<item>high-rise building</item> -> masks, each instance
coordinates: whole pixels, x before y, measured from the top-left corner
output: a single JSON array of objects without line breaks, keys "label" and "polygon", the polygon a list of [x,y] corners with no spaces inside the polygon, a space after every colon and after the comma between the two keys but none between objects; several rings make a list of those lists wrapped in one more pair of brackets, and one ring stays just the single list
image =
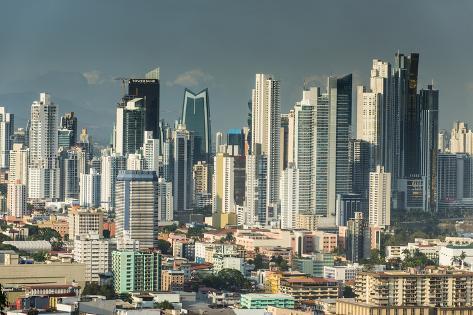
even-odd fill
[{"label": "high-rise building", "polygon": [[244,155],[245,155],[244,140],[244,133],[242,129],[229,129],[227,132],[227,145],[230,149],[231,152],[229,154],[233,156]]},{"label": "high-rise building", "polygon": [[245,196],[246,192],[246,156],[242,155],[242,156],[233,156],[234,162],[234,196],[235,204],[240,206],[244,205]]},{"label": "high-rise building", "polygon": [[354,218],[348,220],[347,224],[346,245],[346,257],[348,261],[354,262],[358,262],[363,259],[369,258],[371,250],[370,243],[371,243],[369,223],[363,216],[362,212],[356,212]]},{"label": "high-rise building", "polygon": [[144,164],[144,170],[151,170],[159,173],[159,168],[160,164],[159,160],[160,152],[160,140],[152,138],[152,131],[145,131],[144,134],[143,152]]},{"label": "high-rise building", "polygon": [[215,136],[216,137],[215,148],[215,153],[219,153],[221,149],[221,146],[225,144],[224,140],[224,136],[222,132],[218,131]]},{"label": "high-rise building", "polygon": [[243,217],[242,221],[249,225],[254,225],[267,226],[269,219],[267,203],[267,158],[265,155],[255,154],[246,155],[246,183],[245,204]]},{"label": "high-rise building", "polygon": [[114,148],[116,153],[125,156],[130,153],[134,153],[142,147],[144,138],[145,118],[145,103],[143,98],[136,98],[130,99],[130,96],[125,96],[118,105],[116,112],[115,139]]},{"label": "high-rise building", "polygon": [[189,131],[193,133],[194,137],[193,149],[194,153],[193,158],[194,164],[198,161],[209,161],[211,150],[211,128],[210,113],[208,89],[204,89],[198,93],[195,93],[185,88],[182,112],[182,122]]},{"label": "high-rise building", "polygon": [[413,53],[406,55],[400,53],[396,53],[395,58],[395,65],[393,71],[393,105],[399,113],[399,142],[400,146],[399,153],[399,178],[408,178],[412,176],[418,176],[420,172],[420,110],[418,102],[417,90],[418,74],[419,54]]},{"label": "high-rise building", "polygon": [[437,157],[437,202],[438,210],[444,211],[452,206],[463,203],[464,199],[468,199],[473,197],[473,159],[470,155],[462,153],[453,154],[451,153],[440,153]]},{"label": "high-rise building", "polygon": [[17,183],[8,183],[7,200],[7,210],[9,215],[19,218],[22,218],[23,216],[28,214],[27,207],[27,189],[26,185],[20,183],[19,179]]},{"label": "high-rise building", "polygon": [[116,234],[117,238],[122,239],[125,235],[129,235],[130,239],[139,241],[140,248],[151,248],[157,246],[158,225],[158,179],[156,173],[152,171],[123,171],[117,176],[116,191]]},{"label": "high-rise building", "polygon": [[153,292],[160,291],[161,285],[161,254],[157,251],[150,250],[145,251],[121,250],[112,252],[112,270],[114,275],[114,288],[116,293],[143,292]]},{"label": "high-rise building", "polygon": [[335,226],[336,202],[336,194],[349,193],[352,188],[349,157],[349,137],[351,125],[352,79],[351,74],[340,78],[328,77],[327,92],[321,94],[316,87],[304,92],[303,100],[294,107],[294,163],[299,170],[300,190],[299,208],[306,214],[321,216],[318,220],[321,225]]},{"label": "high-rise building", "polygon": [[280,105],[280,82],[274,79],[271,75],[263,74],[256,74],[256,80],[255,87],[252,91],[252,126],[251,130],[252,134],[252,154],[259,152],[266,157],[267,161],[266,170],[267,175],[266,200],[266,207],[273,207],[279,200],[279,184],[281,167],[280,164],[280,130],[281,126]]},{"label": "high-rise building", "polygon": [[166,182],[164,178],[159,178],[158,181],[158,222],[169,222],[173,220],[173,204],[172,183],[170,182]]},{"label": "high-rise building", "polygon": [[228,155],[224,153],[217,153],[214,159],[213,192],[213,213],[225,213],[234,212],[235,203],[234,196],[234,157]]},{"label": "high-rise building", "polygon": [[464,122],[457,121],[451,130],[450,145],[450,153],[467,153],[471,155],[473,154],[473,132],[469,129],[467,124]]},{"label": "high-rise building", "polygon": [[28,180],[28,197],[31,199],[40,199],[53,200],[59,198],[59,171],[56,164],[58,148],[58,135],[57,131],[58,119],[58,110],[57,105],[51,102],[50,95],[46,93],[41,93],[39,101],[32,102],[31,111],[31,123],[29,133],[30,164]]},{"label": "high-rise building", "polygon": [[195,147],[193,144],[194,138],[192,133],[187,129],[185,125],[180,124],[174,132],[174,153],[173,157],[174,165],[173,191],[174,203],[174,210],[180,212],[192,209],[192,199],[193,195],[192,186],[193,147]]},{"label": "high-rise building", "polygon": [[6,112],[6,107],[0,107],[0,168],[9,168],[9,154],[11,149],[13,145],[14,125],[14,115]]},{"label": "high-rise building", "polygon": [[370,167],[370,147],[369,143],[363,140],[351,139],[350,144],[349,151],[350,149],[349,157],[350,161],[352,184],[352,192],[358,194],[362,197],[362,208],[366,210],[368,207],[369,179]]},{"label": "high-rise building", "polygon": [[13,183],[17,183],[18,181],[22,184],[26,185],[28,182],[28,171],[29,153],[29,149],[24,146],[26,145],[18,143],[14,143],[9,155],[9,181]]},{"label": "high-rise building", "polygon": [[69,112],[65,114],[65,115],[61,117],[59,128],[59,146],[70,147],[77,143],[78,132],[77,129],[77,118],[74,112]]},{"label": "high-rise building", "polygon": [[445,153],[450,152],[450,137],[449,133],[445,130],[440,130],[438,136],[438,149],[440,153]]},{"label": "high-rise building", "polygon": [[438,112],[439,108],[439,90],[434,90],[432,85],[428,85],[427,89],[421,89],[419,98],[421,119],[420,136],[421,145],[420,152],[421,174],[425,179],[425,183],[427,195],[427,203],[430,211],[436,211],[436,202],[437,168],[438,140],[439,126]]},{"label": "high-rise building", "polygon": [[63,200],[78,199],[80,191],[79,180],[79,169],[80,159],[78,150],[71,149],[67,149],[63,150],[61,148],[59,155],[60,183],[60,199]]},{"label": "high-rise building", "polygon": [[288,164],[289,136],[290,135],[289,128],[289,115],[287,114],[281,114],[281,126],[280,143],[281,167],[281,171],[282,171],[287,168]]},{"label": "high-rise building", "polygon": [[369,206],[369,223],[376,226],[385,227],[390,225],[391,209],[391,174],[384,171],[384,167],[378,165],[375,172],[370,172]]},{"label": "high-rise building", "polygon": [[116,184],[116,180],[119,172],[126,169],[126,159],[125,157],[115,153],[110,149],[106,149],[102,151],[101,164],[101,205],[105,210],[110,211],[115,208]]},{"label": "high-rise building", "polygon": [[74,112],[69,112],[62,116],[61,119],[60,124],[60,128],[70,130],[72,131],[72,139],[71,137],[72,142],[71,142],[70,146],[74,145],[77,141],[78,132],[77,131],[77,117],[76,117]]},{"label": "high-rise building", "polygon": [[145,79],[132,79],[128,80],[128,95],[138,98],[142,98],[144,102],[145,115],[144,130],[153,132],[153,139],[157,139],[159,137],[160,105],[160,75],[159,68],[157,68],[152,70],[145,75]]},{"label": "high-rise building", "polygon": [[346,194],[337,194],[336,211],[336,222],[337,226],[346,226],[348,221],[354,217],[356,212],[362,212],[367,213],[366,209],[363,209],[363,197],[359,194],[350,193]]},{"label": "high-rise building", "polygon": [[91,233],[89,234],[78,235],[74,241],[74,261],[85,264],[86,268],[85,279],[87,281],[99,282],[101,273],[112,272],[112,253],[117,247],[116,239],[104,239],[98,234]]},{"label": "high-rise building", "polygon": [[103,231],[104,215],[102,211],[94,209],[86,209],[74,208],[68,212],[69,228],[69,239],[74,241],[78,236],[89,234],[94,234],[103,235]]},{"label": "high-rise building", "polygon": [[88,208],[96,208],[100,207],[100,200],[101,202],[100,194],[101,190],[100,186],[101,182],[100,174],[98,174],[94,168],[90,169],[90,174],[80,174],[80,206]]},{"label": "high-rise building", "polygon": [[145,168],[145,161],[141,153],[131,153],[127,155],[127,165],[126,169],[129,170],[144,170]]},{"label": "high-rise building", "polygon": [[203,161],[198,161],[193,167],[193,198],[194,206],[198,209],[203,208],[210,205],[211,203],[209,184],[210,171],[207,162]]},{"label": "high-rise building", "polygon": [[313,87],[309,90],[304,90],[302,100],[294,105],[294,147],[293,158],[295,166],[298,170],[299,174],[298,183],[299,189],[298,212],[305,214],[314,214],[314,209],[316,209],[316,188],[325,189],[328,187],[316,187],[316,176],[317,172],[316,168],[317,162],[317,154],[321,151],[317,151],[316,145],[317,111],[317,99],[320,93],[318,88]]},{"label": "high-rise building", "polygon": [[293,164],[289,164],[287,168],[284,170],[282,172],[280,187],[281,209],[281,229],[296,229],[296,218],[298,214],[299,210],[299,200],[300,196],[299,189],[299,176],[300,178],[299,170],[294,167]]}]

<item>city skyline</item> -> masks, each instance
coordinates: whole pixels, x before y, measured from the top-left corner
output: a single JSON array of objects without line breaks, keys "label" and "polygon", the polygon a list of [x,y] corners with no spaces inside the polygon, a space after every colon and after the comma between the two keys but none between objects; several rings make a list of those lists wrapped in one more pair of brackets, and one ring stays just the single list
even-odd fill
[{"label": "city skyline", "polygon": [[[7,23],[14,31],[0,35],[0,39],[7,43],[0,66],[3,70],[0,74],[0,104],[16,114],[16,125],[25,125],[29,106],[39,92],[45,91],[54,96],[61,113],[75,111],[80,120],[80,127],[89,127],[91,136],[103,143],[108,141],[112,126],[103,123],[103,117],[113,117],[115,105],[121,97],[120,82],[113,80],[118,77],[142,77],[150,70],[160,66],[161,88],[161,117],[171,123],[180,117],[183,88],[197,90],[208,88],[211,95],[213,132],[243,125],[247,115],[246,104],[249,98],[255,73],[272,73],[281,83],[281,112],[287,112],[299,99],[305,81],[315,81],[320,87],[326,76],[354,73],[354,87],[360,84],[368,85],[370,62],[376,58],[393,64],[395,51],[416,52],[421,56],[418,88],[424,88],[434,80],[434,87],[441,90],[440,102],[450,104],[440,109],[440,129],[449,129],[457,117],[473,117],[473,110],[468,105],[473,99],[473,83],[469,75],[468,52],[473,49],[467,41],[470,22],[468,18],[460,18],[473,5],[464,1],[462,10],[442,3],[401,1],[395,4],[374,2],[368,10],[347,2],[318,4],[310,2],[301,3],[302,11],[280,1],[269,7],[264,1],[254,4],[250,13],[235,4],[210,1],[190,5],[179,2],[164,6],[161,11],[151,2],[146,2],[137,10],[144,15],[140,24],[112,18],[106,3],[89,5],[96,10],[87,10],[73,3],[54,3],[45,1],[41,5],[48,9],[44,13],[51,22],[60,24],[63,29],[54,31],[55,36],[50,36],[49,27],[41,24],[31,27],[37,4],[21,7],[21,15],[14,20],[5,19],[0,23]],[[132,31],[138,32],[138,41],[142,40],[144,49],[135,49],[136,45],[127,45],[124,39]],[[129,5],[124,2],[114,2],[114,16],[125,16]],[[349,34],[342,31],[353,20],[360,20],[372,16],[372,24],[352,23]],[[265,7],[276,15],[274,19],[258,18]],[[184,25],[179,25],[169,17],[183,13]],[[459,17],[447,23],[435,23],[444,19],[447,13]],[[396,26],[394,18],[404,11],[405,22]],[[328,32],[319,32],[320,27],[333,22],[334,28]],[[192,23],[196,36],[187,36],[188,23]],[[6,10],[19,11],[19,7],[14,4],[6,4]],[[80,23],[86,14],[94,14],[88,23]],[[206,16],[205,22],[195,23],[198,16]],[[260,25],[269,25],[275,32],[262,29]],[[183,49],[184,40],[195,49]],[[111,30],[115,34],[110,38],[103,37]],[[276,22],[294,20],[297,16],[298,23]],[[383,46],[378,43],[378,36],[383,36]],[[157,41],[146,40],[152,35]],[[254,34],[249,30],[259,26]],[[311,36],[315,37],[313,41],[306,41]],[[154,31],[165,28],[167,32]],[[435,45],[442,40],[445,45]],[[314,15],[308,19],[309,11]],[[246,23],[238,24],[244,18]]]}]

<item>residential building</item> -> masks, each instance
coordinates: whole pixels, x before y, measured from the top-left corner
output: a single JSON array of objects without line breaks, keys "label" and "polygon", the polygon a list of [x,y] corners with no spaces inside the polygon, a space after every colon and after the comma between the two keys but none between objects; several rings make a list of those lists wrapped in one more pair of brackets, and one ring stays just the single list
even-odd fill
[{"label": "residential building", "polygon": [[22,184],[26,185],[28,182],[28,168],[29,154],[29,150],[24,144],[18,143],[14,143],[9,155],[9,174],[8,178],[10,183],[17,183],[18,181]]},{"label": "residential building", "polygon": [[112,271],[112,252],[116,249],[117,245],[115,239],[105,239],[98,234],[83,234],[76,237],[74,241],[74,259],[75,261],[86,265],[85,280],[93,282],[99,282],[101,273],[110,272]]},{"label": "residential building", "polygon": [[104,216],[100,210],[90,209],[85,209],[75,208],[69,211],[69,239],[74,240],[81,235],[94,234],[103,235]]},{"label": "residential building", "polygon": [[330,267],[334,266],[334,255],[330,253],[317,253],[312,255],[293,259],[292,266],[293,270],[301,272],[301,273],[309,275],[313,277],[324,277],[324,267]]},{"label": "residential building", "polygon": [[297,216],[300,210],[299,205],[299,177],[300,179],[299,171],[291,162],[282,172],[280,187],[280,196],[281,200],[280,204],[281,220],[281,229],[292,229],[296,228],[296,224]]},{"label": "residential building", "polygon": [[[280,126],[281,122],[280,113],[280,82],[274,79],[271,75],[263,74],[256,74],[256,80],[255,87],[252,91],[252,125],[251,129],[252,133],[252,154],[258,153],[266,156],[267,161],[266,202],[265,207],[271,206],[279,201],[279,184],[281,167],[280,164]],[[274,219],[266,217],[258,220],[261,223],[267,224],[269,220]]]},{"label": "residential building", "polygon": [[240,307],[248,309],[265,309],[270,306],[288,309],[294,309],[295,305],[295,299],[291,296],[284,294],[269,294],[251,293],[246,294],[242,294],[240,300]]},{"label": "residential building", "polygon": [[340,289],[339,285],[337,281],[328,279],[320,278],[294,278],[290,279],[281,279],[280,291],[281,293],[289,295],[293,297],[296,303],[300,303],[307,300],[314,300],[334,298],[338,298],[340,295]]},{"label": "residential building", "polygon": [[338,194],[336,204],[336,226],[346,226],[349,219],[355,218],[354,217],[355,212],[362,212],[367,210],[362,208],[363,203],[363,199],[360,194],[348,193],[350,194]]},{"label": "residential building", "polygon": [[184,271],[178,270],[162,270],[161,277],[161,291],[183,291],[184,289],[184,282],[185,278],[184,275]]},{"label": "residential building", "polygon": [[370,173],[369,207],[369,221],[370,225],[385,227],[390,225],[391,211],[391,174],[384,171],[384,167],[378,165],[375,172]]},{"label": "residential building", "polygon": [[20,181],[19,179],[17,183],[9,183],[7,187],[7,206],[8,214],[17,218],[21,218],[25,215],[29,214],[27,207],[27,186],[23,184],[19,183]]},{"label": "residential building", "polygon": [[173,189],[174,207],[175,211],[182,212],[192,209],[192,200],[193,195],[192,186],[192,175],[194,140],[193,134],[187,129],[185,125],[180,124],[174,132],[173,140],[174,138],[174,168]]},{"label": "residential building", "polygon": [[101,182],[101,177],[94,168],[90,169],[90,174],[80,174],[80,197],[79,199],[81,207],[92,208],[96,208],[100,207],[101,196],[100,195],[101,190],[100,186]]},{"label": "residential building", "polygon": [[356,212],[353,219],[348,220],[347,224],[346,239],[346,256],[347,260],[351,261],[356,263],[363,259],[370,257],[371,247],[371,243],[369,223],[363,216],[362,212]]},{"label": "residential building", "polygon": [[382,307],[389,306],[426,306],[449,307],[460,307],[473,306],[473,293],[472,289],[473,273],[466,271],[456,271],[435,267],[419,271],[412,269],[405,271],[361,272],[357,273],[355,284],[355,293],[359,302],[366,303]]},{"label": "residential building", "polygon": [[6,107],[0,107],[0,168],[9,168],[9,159],[10,161],[9,155],[11,150],[13,146],[14,124],[14,115],[6,112]]},{"label": "residential building", "polygon": [[166,182],[164,178],[160,177],[158,180],[158,222],[169,222],[173,220],[173,204],[172,183],[170,182]]},{"label": "residential building", "polygon": [[126,170],[126,159],[125,157],[114,152],[110,149],[106,149],[102,151],[101,164],[101,194],[100,192],[101,200],[101,207],[107,211],[115,210],[116,190],[116,180],[118,175],[120,171]]},{"label": "residential building", "polygon": [[161,287],[161,254],[157,251],[143,251],[121,250],[112,252],[112,270],[114,275],[114,288],[116,293],[127,293],[135,291],[159,291]]},{"label": "residential building", "polygon": [[217,153],[214,159],[214,161],[213,190],[212,188],[213,196],[213,213],[225,213],[234,212],[235,203],[234,196],[234,158],[223,153]]},{"label": "residential building", "polygon": [[58,109],[56,104],[52,102],[49,94],[41,92],[39,101],[32,102],[29,135],[30,165],[28,173],[28,198],[39,200],[54,200],[59,198],[59,171],[56,164],[56,160],[58,148],[58,136],[57,132],[58,118]]}]

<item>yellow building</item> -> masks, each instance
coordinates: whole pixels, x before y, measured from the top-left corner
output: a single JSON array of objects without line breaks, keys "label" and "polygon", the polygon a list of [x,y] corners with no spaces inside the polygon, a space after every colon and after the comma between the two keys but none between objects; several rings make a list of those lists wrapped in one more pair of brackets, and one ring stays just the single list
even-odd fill
[{"label": "yellow building", "polygon": [[277,294],[281,292],[280,289],[281,280],[283,279],[304,278],[307,276],[306,275],[302,273],[298,272],[287,272],[275,271],[271,271],[267,273],[264,285],[265,285],[265,291],[266,293],[270,293]]},{"label": "yellow building", "polygon": [[161,291],[182,291],[184,288],[184,272],[179,270],[163,270],[162,272],[161,287]]},{"label": "yellow building", "polygon": [[55,215],[51,215],[49,221],[44,221],[37,224],[38,228],[50,228],[56,231],[60,234],[63,239],[65,235],[69,233],[69,221],[67,220],[58,220],[56,216]]},{"label": "yellow building", "polygon": [[214,228],[221,229],[228,225],[235,225],[237,224],[237,220],[236,213],[232,212],[225,213],[219,212],[212,214],[212,225]]}]

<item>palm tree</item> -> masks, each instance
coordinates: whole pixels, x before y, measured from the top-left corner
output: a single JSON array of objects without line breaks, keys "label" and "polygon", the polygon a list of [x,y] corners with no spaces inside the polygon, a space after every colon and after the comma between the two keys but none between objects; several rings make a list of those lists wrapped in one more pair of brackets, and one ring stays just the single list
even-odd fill
[{"label": "palm tree", "polygon": [[460,255],[458,257],[461,262],[461,267],[463,270],[464,265],[464,261],[466,257],[466,254],[463,250]]}]

